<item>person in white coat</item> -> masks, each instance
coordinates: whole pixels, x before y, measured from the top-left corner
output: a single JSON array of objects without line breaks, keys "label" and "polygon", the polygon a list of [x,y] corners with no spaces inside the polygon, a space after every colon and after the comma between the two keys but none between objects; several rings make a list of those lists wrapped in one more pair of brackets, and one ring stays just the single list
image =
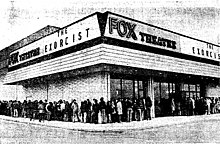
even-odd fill
[{"label": "person in white coat", "polygon": [[117,104],[117,108],[118,118],[118,122],[121,122],[123,112],[122,109],[122,103],[120,99],[118,99]]},{"label": "person in white coat", "polygon": [[206,98],[207,111],[207,114],[210,115],[211,110],[210,106],[211,102],[210,98]]}]

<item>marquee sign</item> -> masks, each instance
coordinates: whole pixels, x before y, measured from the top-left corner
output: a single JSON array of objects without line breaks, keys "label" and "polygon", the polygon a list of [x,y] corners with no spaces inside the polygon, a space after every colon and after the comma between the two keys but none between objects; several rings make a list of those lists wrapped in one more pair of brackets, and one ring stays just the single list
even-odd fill
[{"label": "marquee sign", "polygon": [[217,61],[220,61],[220,47],[218,47],[212,44],[199,41],[194,40],[186,37],[181,37],[180,40],[181,48],[181,52],[187,54],[192,55],[198,57],[209,59]]},{"label": "marquee sign", "polygon": [[65,27],[54,33],[46,37],[32,43],[22,48],[15,51],[10,54],[9,63],[9,67],[11,67],[28,61],[55,52],[75,45],[84,42],[101,36],[101,35],[98,22],[97,15],[93,15],[93,16],[87,18],[83,20],[69,26]]},{"label": "marquee sign", "polygon": [[[120,16],[114,14],[108,13],[104,36],[138,44],[147,45],[146,49],[151,48],[157,48],[176,52],[217,61],[220,61],[220,52],[219,47],[203,42],[185,37],[179,35],[175,33],[146,24]],[[93,15],[75,23],[65,27],[54,33],[50,35],[21,48],[15,51],[10,54],[9,63],[9,67],[12,67],[49,54],[62,50],[95,38],[101,37],[101,33],[100,28],[98,21],[97,14]]]},{"label": "marquee sign", "polygon": [[131,20],[127,18],[121,17],[113,14],[109,14],[108,16],[107,23],[105,31],[105,36],[120,39],[122,40],[140,44],[153,47],[177,52],[195,56],[198,57],[214,60],[216,61],[220,61],[220,47],[207,43],[196,40],[176,34],[171,32],[154,27],[140,22],[136,22],[135,20]]},{"label": "marquee sign", "polygon": [[180,52],[179,40],[179,36],[170,32],[162,30],[158,28],[144,24],[133,21],[132,20],[110,14],[108,16],[107,23],[105,31],[105,36],[111,37],[119,39],[136,43],[154,47],[173,51]]}]

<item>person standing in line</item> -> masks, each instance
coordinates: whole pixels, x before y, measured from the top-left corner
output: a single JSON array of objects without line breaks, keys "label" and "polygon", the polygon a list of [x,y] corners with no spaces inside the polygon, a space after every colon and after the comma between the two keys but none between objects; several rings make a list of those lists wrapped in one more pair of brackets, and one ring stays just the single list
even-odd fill
[{"label": "person standing in line", "polygon": [[66,100],[60,100],[60,107],[61,115],[60,119],[63,121],[64,121],[65,111],[66,106],[65,101]]},{"label": "person standing in line", "polygon": [[39,122],[44,121],[44,117],[45,111],[44,112],[45,108],[42,100],[40,100],[39,103],[38,107],[39,113]]},{"label": "person standing in line", "polygon": [[219,113],[220,111],[220,103],[217,99],[215,106],[214,105],[215,109],[214,107],[214,113]]},{"label": "person standing in line", "polygon": [[145,100],[142,96],[142,98],[139,98],[137,103],[140,108],[139,113],[140,111],[140,121],[144,120],[145,118],[145,108],[146,110],[145,104]]},{"label": "person standing in line", "polygon": [[210,98],[206,98],[207,111],[207,114],[210,115],[211,109],[211,102]]},{"label": "person standing in line", "polygon": [[127,122],[131,122],[132,120],[133,111],[133,107],[132,103],[129,98],[126,98],[125,102],[127,106]]},{"label": "person standing in line", "polygon": [[121,99],[122,109],[122,113],[123,113],[121,117],[121,121],[126,122],[127,120],[127,116],[128,118],[127,113],[127,108],[128,110],[127,104],[127,100],[126,99],[128,98],[121,98],[120,101]]},{"label": "person standing in line", "polygon": [[34,105],[32,101],[30,99],[27,104],[28,106],[27,105],[28,109],[27,111],[28,115],[28,118],[30,118],[30,122],[33,118],[34,114]]},{"label": "person standing in line", "polygon": [[68,101],[64,101],[65,105],[64,112],[63,110],[64,115],[63,120],[66,122],[70,121],[69,120],[69,114],[68,116],[69,112],[69,108],[70,106]]},{"label": "person standing in line", "polygon": [[86,116],[87,118],[86,113],[87,115],[86,110],[87,101],[85,101],[87,100],[83,101],[82,100],[80,109],[81,111],[81,118],[83,123],[86,123]]},{"label": "person standing in line", "polygon": [[197,111],[199,115],[201,115],[205,113],[204,111],[205,111],[203,107],[204,103],[204,101],[203,97],[200,97],[198,100],[197,107],[195,108],[199,109]]},{"label": "person standing in line", "polygon": [[178,100],[176,106],[176,112],[179,117],[181,114],[181,104],[180,100]]},{"label": "person standing in line", "polygon": [[112,110],[112,105],[111,101],[108,101],[107,104],[106,109],[107,123],[111,123],[112,121],[112,114],[113,108]]},{"label": "person standing in line", "polygon": [[44,105],[45,111],[44,109],[45,112],[44,118],[45,117],[44,119],[47,119],[46,110],[46,106],[48,103],[46,98],[43,103]]},{"label": "person standing in line", "polygon": [[8,104],[9,114],[9,116],[13,117],[13,101],[11,99]]},{"label": "person standing in line", "polygon": [[171,115],[174,116],[175,108],[176,110],[174,98],[171,98]]},{"label": "person standing in line", "polygon": [[211,114],[214,114],[214,110],[215,102],[213,97],[211,100],[210,109],[211,107]]},{"label": "person standing in line", "polygon": [[198,98],[194,98],[196,99],[193,101],[195,101],[195,105],[194,114],[197,115],[198,115],[198,109],[199,105],[198,101],[199,103]]},{"label": "person standing in line", "polygon": [[58,120],[58,112],[59,106],[56,100],[55,102],[54,100],[53,105],[53,118],[54,120]]},{"label": "person standing in line", "polygon": [[112,111],[112,121],[113,123],[118,121],[117,110],[117,104],[115,98],[114,101],[113,99],[111,103]]},{"label": "person standing in line", "polygon": [[56,108],[57,108],[56,112],[57,116],[57,120],[60,121],[62,120],[62,113],[61,108],[62,100],[59,100],[57,103]]},{"label": "person standing in line", "polygon": [[118,117],[118,121],[119,123],[122,122],[122,118],[123,112],[122,103],[120,99],[118,99],[117,104],[117,109]]},{"label": "person standing in line", "polygon": [[75,99],[74,99],[71,106],[72,112],[73,110],[72,122],[79,122],[80,121],[79,117],[78,113],[79,115],[79,108],[78,104]]},{"label": "person standing in line", "polygon": [[133,105],[132,103],[133,107],[134,119],[135,121],[139,121],[140,119],[140,106],[138,104],[139,99],[138,101],[135,97],[135,99],[133,99]]},{"label": "person standing in line", "polygon": [[91,123],[91,112],[92,104],[89,99],[87,99],[86,112],[87,113],[86,116],[86,121],[87,123]]},{"label": "person standing in line", "polygon": [[98,100],[97,99],[93,99],[94,102],[92,106],[92,123],[98,124],[98,119],[99,107]]},{"label": "person standing in line", "polygon": [[22,117],[26,118],[27,116],[27,101],[25,99],[22,105]]},{"label": "person standing in line", "polygon": [[145,100],[146,114],[147,114],[146,117],[147,120],[151,120],[151,110],[152,102],[150,97],[148,95]]},{"label": "person standing in line", "polygon": [[52,112],[53,108],[52,109],[53,105],[52,102],[48,102],[50,103],[47,103],[45,110],[46,108],[46,112],[47,120],[50,121],[51,119]]},{"label": "person standing in line", "polygon": [[72,98],[69,104],[69,108],[68,112],[69,118],[68,117],[69,121],[69,122],[73,122],[73,109],[72,108],[73,100]]},{"label": "person standing in line", "polygon": [[101,116],[101,123],[105,123],[106,121],[105,122],[106,112],[106,104],[103,97],[101,97],[100,100],[99,104]]},{"label": "person standing in line", "polygon": [[190,102],[191,108],[190,107],[191,113],[191,115],[195,115],[195,100],[192,98],[190,98]]},{"label": "person standing in line", "polygon": [[18,117],[18,113],[19,105],[17,101],[16,100],[13,102],[14,112],[14,117]]},{"label": "person standing in line", "polygon": [[22,117],[22,104],[19,100],[18,103],[18,117]]}]

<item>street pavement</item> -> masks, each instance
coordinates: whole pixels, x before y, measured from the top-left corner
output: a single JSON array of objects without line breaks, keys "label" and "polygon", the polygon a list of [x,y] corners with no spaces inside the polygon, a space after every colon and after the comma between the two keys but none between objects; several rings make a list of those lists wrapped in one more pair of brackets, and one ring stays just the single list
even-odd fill
[{"label": "street pavement", "polygon": [[216,114],[212,115],[190,116],[185,116],[165,117],[155,118],[150,121],[132,122],[128,123],[124,122],[123,123],[103,124],[72,123],[72,122],[49,121],[45,121],[40,123],[38,120],[33,121],[29,121],[29,119],[23,118],[15,118],[4,116],[0,116],[0,144],[62,144],[104,144],[132,144],[165,143],[165,144],[170,143],[220,143],[220,133],[219,129],[220,123],[220,114]]},{"label": "street pavement", "polygon": [[121,132],[131,130],[139,130],[155,128],[169,126],[177,125],[187,123],[196,123],[201,121],[220,120],[220,114],[211,114],[213,115],[208,115],[188,116],[176,116],[164,117],[154,118],[151,120],[138,121],[128,122],[117,123],[97,124],[83,123],[77,122],[75,123],[71,122],[53,121],[49,121],[45,120],[44,122],[39,122],[38,120],[30,121],[31,120],[27,118],[23,118],[17,117],[19,118],[5,116],[1,115],[0,118],[2,120],[28,124],[35,125],[51,127],[64,129],[81,131],[96,132]]}]

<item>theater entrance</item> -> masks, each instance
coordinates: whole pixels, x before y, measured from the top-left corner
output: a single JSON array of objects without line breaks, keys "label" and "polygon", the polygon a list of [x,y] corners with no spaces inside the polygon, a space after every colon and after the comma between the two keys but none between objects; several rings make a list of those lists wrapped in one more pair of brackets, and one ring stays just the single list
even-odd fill
[{"label": "theater entrance", "polygon": [[168,116],[183,115],[187,115],[187,105],[190,98],[195,99],[193,100],[198,100],[201,96],[200,88],[200,84],[181,83],[169,82],[162,82],[156,81],[153,83],[154,93],[154,97],[155,113],[155,117]]},{"label": "theater entrance", "polygon": [[139,99],[147,96],[148,94],[148,86],[147,79],[136,78],[132,77],[124,76],[125,77],[112,76],[110,80],[110,85],[111,99],[125,98],[129,98],[131,100],[135,99],[133,98]]}]

